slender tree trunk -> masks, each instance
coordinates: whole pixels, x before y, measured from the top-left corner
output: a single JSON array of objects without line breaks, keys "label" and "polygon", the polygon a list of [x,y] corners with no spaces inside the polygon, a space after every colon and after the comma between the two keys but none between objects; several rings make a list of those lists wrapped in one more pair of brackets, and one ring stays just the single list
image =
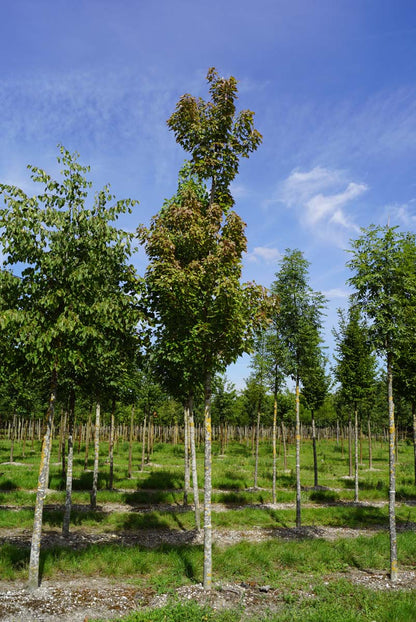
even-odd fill
[{"label": "slender tree trunk", "polygon": [[114,432],[115,422],[115,400],[113,400],[111,416],[110,428],[109,451],[109,490],[113,490],[114,470],[114,436],[115,430]]},{"label": "slender tree trunk", "polygon": [[414,458],[414,481],[416,486],[416,411],[415,404],[413,401],[412,406],[412,410],[413,430],[413,438]]},{"label": "slender tree trunk", "polygon": [[353,473],[352,451],[352,429],[351,414],[349,414],[348,429],[348,444],[349,466],[349,477],[352,477]]},{"label": "slender tree trunk", "polygon": [[84,471],[86,471],[88,467],[89,446],[91,431],[91,408],[90,406],[90,410],[87,423],[86,434],[85,450],[84,463]]},{"label": "slender tree trunk", "polygon": [[300,470],[300,410],[299,387],[299,377],[296,380],[296,527],[299,528],[301,527],[301,493]]},{"label": "slender tree trunk", "polygon": [[43,509],[47,486],[47,478],[50,455],[50,440],[54,416],[57,386],[57,379],[56,370],[54,370],[52,375],[51,392],[48,410],[45,435],[43,440],[36,499],[31,547],[30,553],[28,587],[31,590],[37,589],[39,585],[39,572],[40,548],[42,525]]},{"label": "slender tree trunk", "polygon": [[65,411],[63,415],[63,422],[61,417],[62,429],[62,435],[61,456],[61,465],[62,477],[64,480],[66,473],[66,438],[67,416],[67,411]]},{"label": "slender tree trunk", "polygon": [[260,409],[260,404],[258,404],[257,418],[256,427],[256,432],[255,455],[255,460],[254,483],[254,488],[257,489],[258,487],[258,470],[259,448],[260,425],[260,418],[261,414]]},{"label": "slender tree trunk", "polygon": [[355,449],[354,472],[355,494],[354,501],[358,502],[359,489],[358,480],[358,415],[357,408],[355,405],[354,412],[354,427]]},{"label": "slender tree trunk", "polygon": [[212,492],[211,473],[211,441],[212,437],[211,420],[211,374],[208,373],[205,380],[205,394],[204,417],[205,443],[204,471],[205,475],[204,480],[204,555],[203,578],[203,586],[205,590],[210,590],[212,585],[212,533],[211,510],[211,496]]},{"label": "slender tree trunk", "polygon": [[134,415],[135,407],[133,403],[131,411],[130,423],[129,442],[129,447],[128,468],[128,478],[131,479],[132,477],[132,455],[133,437]]},{"label": "slender tree trunk", "polygon": [[75,393],[72,386],[70,394],[69,407],[69,421],[68,444],[67,464],[66,483],[66,492],[65,507],[62,532],[64,537],[69,537],[69,532],[70,519],[72,500],[72,491],[73,469],[73,456],[74,452],[73,447],[74,421]]},{"label": "slender tree trunk", "polygon": [[196,527],[199,532],[201,527],[200,522],[199,490],[198,486],[197,463],[196,458],[195,435],[195,430],[193,410],[193,401],[191,397],[189,400],[189,419],[190,437],[191,457],[192,473],[193,491],[194,497],[195,519]]},{"label": "slender tree trunk", "polygon": [[186,506],[188,505],[188,497],[190,490],[190,471],[189,448],[189,404],[187,403],[184,408],[184,492],[183,505]]},{"label": "slender tree trunk", "polygon": [[145,471],[144,470],[145,459],[146,443],[146,430],[147,418],[145,413],[143,424],[142,443],[141,468],[141,472]]},{"label": "slender tree trunk", "polygon": [[25,458],[25,453],[26,441],[28,429],[29,422],[26,419],[24,426],[22,444],[22,458]]},{"label": "slender tree trunk", "polygon": [[283,458],[284,466],[283,464],[284,471],[287,471],[287,457],[286,436],[286,432],[284,423],[282,418],[281,425],[282,434],[283,452]]},{"label": "slender tree trunk", "polygon": [[337,418],[336,425],[336,441],[337,447],[339,444],[339,438],[340,434],[339,425],[339,421]]},{"label": "slender tree trunk", "polygon": [[274,398],[273,419],[272,442],[273,463],[272,484],[272,503],[275,504],[276,502],[276,484],[277,462],[276,442],[277,432],[277,397],[275,391]]},{"label": "slender tree trunk", "polygon": [[13,463],[14,453],[14,443],[15,437],[16,419],[16,415],[14,414],[13,416],[11,430],[11,439],[10,458],[10,462]]},{"label": "slender tree trunk", "polygon": [[392,365],[391,361],[392,355],[388,352],[387,359],[388,400],[389,420],[389,470],[390,474],[389,481],[389,522],[390,544],[390,578],[393,583],[398,580],[397,553],[396,520],[395,515],[395,496],[396,492],[395,461],[395,426],[394,413],[393,390],[393,386]]},{"label": "slender tree trunk", "polygon": [[90,497],[91,501],[91,508],[94,509],[96,508],[96,504],[98,481],[99,453],[99,446],[100,424],[100,403],[101,402],[97,401],[96,406],[96,412],[94,434],[94,459],[93,478],[93,482],[92,489]]},{"label": "slender tree trunk", "polygon": [[[371,425],[371,421],[369,416],[367,421],[368,425],[368,437],[369,457],[369,467],[370,471],[373,467],[372,454],[372,440]],[[415,469],[415,473],[416,475],[416,471]],[[415,481],[416,483],[416,479],[415,477]]]},{"label": "slender tree trunk", "polygon": [[313,451],[314,473],[314,487],[317,488],[318,486],[318,472],[317,457],[316,438],[316,434],[315,421],[314,414],[313,411],[311,415],[312,425],[312,431]]}]

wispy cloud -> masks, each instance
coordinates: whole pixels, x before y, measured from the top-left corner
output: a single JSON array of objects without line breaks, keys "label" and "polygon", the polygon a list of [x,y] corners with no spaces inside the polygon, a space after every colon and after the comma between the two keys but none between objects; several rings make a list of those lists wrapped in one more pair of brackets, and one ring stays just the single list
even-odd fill
[{"label": "wispy cloud", "polygon": [[338,288],[333,288],[322,292],[324,296],[328,299],[347,299],[350,295],[350,291],[349,293],[346,289]]},{"label": "wispy cloud", "polygon": [[264,247],[255,247],[252,252],[248,253],[247,258],[250,262],[261,262],[269,264],[277,262],[281,258],[281,254],[278,249],[274,248]]},{"label": "wispy cloud", "polygon": [[393,225],[397,224],[406,227],[413,228],[416,223],[416,199],[411,199],[408,203],[388,205],[384,209],[383,220],[384,225],[388,220]]},{"label": "wispy cloud", "polygon": [[334,233],[333,241],[337,240],[336,231],[340,229],[350,233],[359,231],[359,227],[355,223],[350,213],[349,209],[355,199],[359,197],[369,189],[365,183],[358,183],[348,179],[345,172],[317,166],[308,171],[294,170],[280,186],[276,197],[278,201],[295,210],[302,225],[308,228],[323,233],[326,237],[332,229]]}]

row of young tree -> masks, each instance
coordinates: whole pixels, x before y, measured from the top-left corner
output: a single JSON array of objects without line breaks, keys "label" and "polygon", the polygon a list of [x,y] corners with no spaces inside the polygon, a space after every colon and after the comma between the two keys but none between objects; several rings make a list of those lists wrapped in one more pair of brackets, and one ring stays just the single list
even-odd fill
[{"label": "row of young tree", "polygon": [[[1,343],[0,374],[2,407],[10,413],[20,408],[36,409],[49,394],[31,550],[29,585],[36,588],[39,581],[39,548],[50,451],[51,432],[58,398],[68,412],[67,508],[64,531],[68,532],[71,498],[74,415],[76,400],[95,405],[95,441],[94,484],[91,501],[95,505],[98,470],[98,450],[101,404],[107,404],[114,419],[115,404],[136,404],[140,399],[150,410],[153,392],[160,390],[184,408],[185,430],[190,436],[195,497],[197,493],[194,441],[194,403],[202,403],[205,439],[204,518],[204,588],[211,588],[211,463],[212,399],[215,378],[243,353],[254,350],[253,371],[247,386],[259,420],[269,393],[273,401],[273,497],[276,501],[276,431],[284,400],[284,380],[292,377],[295,389],[297,525],[301,525],[300,450],[301,399],[310,412],[314,429],[316,412],[321,408],[330,387],[322,346],[321,328],[325,299],[309,287],[308,264],[299,250],[287,251],[270,292],[253,283],[241,284],[242,256],[246,248],[245,225],[234,210],[230,184],[238,173],[240,157],[247,157],[260,146],[261,136],[254,126],[254,113],[248,110],[236,111],[237,81],[220,77],[212,67],[207,76],[211,99],[207,101],[187,94],[181,97],[167,124],[190,158],[180,172],[177,193],[165,203],[148,227],[139,226],[135,235],[122,230],[114,224],[120,215],[135,208],[136,200],[115,200],[107,186],[96,194],[91,207],[88,196],[91,184],[86,177],[89,170],[61,146],[62,178],[59,182],[38,167],[29,167],[32,179],[42,190],[32,197],[16,186],[0,184],[5,207],[0,210],[0,238],[4,260],[0,276]],[[390,495],[392,546],[391,578],[397,574],[394,558],[394,426],[392,378],[396,372],[401,394],[412,404],[412,325],[414,321],[415,242],[413,237],[388,227],[368,229],[353,246],[351,283],[356,290],[350,311],[340,317],[335,375],[339,383],[338,402],[355,415],[369,399],[374,382],[375,359],[371,352],[387,356],[391,469]],[[150,263],[143,278],[138,276],[131,260],[137,242],[144,246]],[[220,402],[221,388],[213,402]]]}]

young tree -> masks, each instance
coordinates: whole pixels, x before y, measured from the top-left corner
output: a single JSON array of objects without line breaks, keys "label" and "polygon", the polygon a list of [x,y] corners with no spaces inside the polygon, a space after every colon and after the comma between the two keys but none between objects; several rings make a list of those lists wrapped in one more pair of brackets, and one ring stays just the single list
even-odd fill
[{"label": "young tree", "polygon": [[309,263],[300,251],[287,249],[286,253],[281,262],[281,267],[272,286],[272,293],[278,297],[280,305],[280,322],[281,339],[286,353],[285,362],[285,372],[295,381],[296,403],[296,526],[301,527],[301,495],[300,472],[300,421],[299,402],[300,384],[311,365],[318,345],[321,340],[320,333],[322,316],[325,303],[325,299],[321,293],[313,291],[308,282],[308,271]]},{"label": "young tree", "polygon": [[316,440],[316,433],[315,414],[319,408],[323,405],[331,383],[330,379],[326,372],[326,360],[322,353],[321,349],[317,347],[314,354],[312,351],[310,362],[304,371],[302,382],[303,385],[302,394],[304,400],[311,413],[313,451],[314,471],[314,487],[318,488],[318,470]]},{"label": "young tree", "polygon": [[7,264],[18,270],[23,265],[19,282],[18,306],[8,309],[2,314],[3,330],[10,330],[19,335],[19,345],[28,363],[50,376],[51,384],[47,422],[41,458],[32,542],[29,575],[30,588],[37,588],[39,581],[39,554],[43,507],[47,483],[50,438],[58,387],[70,386],[74,388],[84,386],[85,381],[97,376],[98,369],[125,365],[127,359],[114,347],[122,342],[131,344],[122,352],[129,353],[137,347],[137,280],[134,269],[128,262],[133,237],[110,224],[121,213],[131,209],[132,201],[119,201],[110,207],[108,203],[114,200],[107,187],[97,194],[93,206],[87,210],[85,204],[91,184],[85,176],[89,169],[77,163],[78,154],[72,155],[61,146],[61,156],[57,159],[63,166],[62,181],[53,180],[44,170],[30,166],[32,180],[42,185],[44,190],[31,198],[18,187],[1,184],[0,191],[7,207],[0,210],[1,237]]},{"label": "young tree", "polygon": [[[243,222],[230,208],[233,202],[229,187],[238,171],[240,157],[247,157],[261,143],[261,136],[253,125],[254,112],[248,111],[236,113],[237,83],[235,78],[223,79],[212,67],[207,75],[211,100],[207,102],[187,94],[182,96],[167,123],[177,141],[191,156],[190,172],[197,177],[198,185],[191,179],[180,186],[177,197],[163,208],[161,213],[153,222],[148,236],[144,236],[151,261],[148,279],[154,294],[151,298],[159,316],[160,339],[165,341],[164,351],[171,349],[173,343],[180,344],[180,361],[187,361],[185,368],[194,382],[202,382],[204,389],[205,467],[204,504],[204,588],[210,590],[212,581],[211,470],[211,413],[210,409],[213,375],[218,371],[222,371],[248,347],[256,323],[260,317],[258,301],[261,296],[259,288],[240,285],[241,257],[246,247]],[[209,197],[200,183],[206,180],[211,180]]]},{"label": "young tree", "polygon": [[206,75],[212,100],[208,101],[185,94],[180,98],[175,111],[168,120],[168,126],[174,132],[176,140],[191,157],[191,170],[197,177],[200,182],[211,181],[209,199],[210,204],[217,203],[224,211],[235,203],[228,187],[238,173],[240,157],[248,158],[250,153],[256,150],[261,143],[263,137],[254,127],[254,113],[248,109],[236,113],[237,81],[233,76],[227,79],[220,76],[213,66]]},{"label": "young tree", "polygon": [[368,328],[360,316],[360,310],[358,306],[350,306],[347,316],[343,311],[339,310],[339,331],[334,330],[337,356],[335,356],[336,365],[334,369],[335,378],[340,384],[340,396],[343,401],[354,412],[355,464],[355,501],[358,502],[358,410],[363,401],[368,398],[375,382],[376,360],[371,351],[371,346],[369,342]]},{"label": "young tree", "polygon": [[240,218],[230,210],[224,218],[222,207],[210,203],[202,187],[191,178],[180,183],[177,195],[153,219],[149,231],[142,229],[140,235],[145,244],[150,263],[146,273],[147,297],[155,316],[155,349],[160,359],[164,361],[165,373],[177,379],[180,373],[182,377],[181,385],[190,395],[192,383],[196,389],[202,386],[204,391],[205,455],[204,516],[204,539],[205,545],[204,582],[206,590],[211,588],[211,422],[210,407],[213,375],[217,372],[223,372],[228,364],[250,347],[254,330],[264,316],[262,307],[263,289],[252,285],[240,285],[241,255],[245,248],[244,226]]},{"label": "young tree", "polygon": [[395,427],[393,393],[393,382],[394,364],[400,351],[401,338],[406,332],[406,320],[410,307],[414,308],[416,291],[415,265],[416,266],[415,239],[414,235],[401,233],[389,226],[381,227],[372,226],[363,230],[362,235],[352,243],[352,259],[347,263],[354,275],[348,280],[356,291],[353,297],[354,302],[359,305],[366,317],[370,320],[369,335],[372,343],[378,354],[385,357],[386,363],[388,396],[389,440],[389,521],[390,543],[390,575],[392,582],[398,579],[397,559],[397,548],[395,510]]}]

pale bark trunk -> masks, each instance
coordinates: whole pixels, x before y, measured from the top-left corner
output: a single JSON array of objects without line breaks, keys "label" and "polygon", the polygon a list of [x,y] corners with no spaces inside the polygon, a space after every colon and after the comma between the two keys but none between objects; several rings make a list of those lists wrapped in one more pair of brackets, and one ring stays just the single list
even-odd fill
[{"label": "pale bark trunk", "polygon": [[358,482],[358,414],[356,406],[354,412],[354,436],[355,442],[354,440],[355,449],[354,472],[355,494],[354,501],[358,502],[359,489]]},{"label": "pale bark trunk", "polygon": [[200,516],[199,493],[197,470],[196,452],[195,441],[195,431],[193,409],[193,402],[191,398],[189,401],[189,416],[190,438],[191,455],[192,473],[193,491],[194,497],[195,519],[196,527],[199,532],[200,529]]},{"label": "pale bark trunk", "polygon": [[203,577],[203,586],[205,590],[210,590],[212,585],[212,533],[211,510],[211,496],[212,492],[211,475],[211,440],[212,436],[211,423],[211,375],[207,374],[205,382],[204,428],[205,432],[204,481],[204,554]]},{"label": "pale bark trunk", "polygon": [[348,428],[348,446],[349,466],[349,477],[352,477],[353,473],[352,452],[352,428],[351,415],[349,415]]},{"label": "pale bark trunk", "polygon": [[[372,441],[371,424],[370,417],[368,417],[368,437],[369,457],[369,467],[370,471],[373,467],[372,456]],[[416,479],[415,477],[415,481],[416,483]]]},{"label": "pale bark trunk", "polygon": [[283,461],[284,465],[283,466],[285,472],[287,469],[287,456],[286,437],[286,433],[285,426],[283,420],[281,422],[282,437],[283,449]]},{"label": "pale bark trunk", "polygon": [[188,505],[188,497],[190,490],[190,472],[189,449],[189,404],[186,404],[184,408],[184,492],[183,505],[186,506]]},{"label": "pale bark trunk", "polygon": [[99,456],[99,445],[100,423],[100,403],[101,402],[97,401],[96,406],[96,414],[94,432],[94,457],[93,480],[93,484],[90,499],[91,497],[91,508],[96,509],[97,488],[98,484],[98,478]]},{"label": "pale bark trunk", "polygon": [[394,413],[393,390],[393,381],[392,372],[391,355],[387,354],[387,361],[388,396],[389,424],[389,470],[390,474],[389,481],[389,522],[390,544],[390,578],[392,582],[397,581],[398,577],[397,554],[397,542],[396,529],[395,506],[396,483],[395,470],[395,428]]},{"label": "pale bark trunk", "polygon": [[11,431],[11,441],[10,456],[10,460],[11,464],[13,462],[14,454],[14,445],[15,435],[16,419],[16,415],[13,415]]},{"label": "pale bark trunk", "polygon": [[277,461],[276,443],[277,429],[277,404],[276,393],[274,399],[273,419],[272,442],[273,465],[272,480],[272,503],[275,504],[276,502],[276,483]]},{"label": "pale bark trunk", "polygon": [[300,411],[299,388],[299,380],[297,377],[296,382],[296,527],[299,528],[301,527],[301,493],[300,470]]},{"label": "pale bark trunk", "polygon": [[109,451],[109,490],[113,490],[114,470],[114,438],[115,416],[115,401],[113,401],[112,407],[110,428]]},{"label": "pale bark trunk", "polygon": [[28,587],[31,590],[37,589],[39,585],[39,571],[40,549],[44,500],[46,495],[48,468],[50,456],[50,440],[54,416],[56,397],[57,383],[56,370],[54,370],[52,380],[51,392],[47,418],[45,435],[43,440],[37,491],[31,547],[30,553]]},{"label": "pale bark trunk", "polygon": [[147,418],[145,414],[143,423],[142,444],[141,467],[141,472],[145,471],[144,470],[145,458],[146,438],[146,428]]},{"label": "pale bark trunk", "polygon": [[132,477],[132,455],[133,437],[134,415],[135,407],[133,403],[132,407],[130,421],[129,443],[129,447],[128,468],[128,478],[131,479]]},{"label": "pale bark trunk", "polygon": [[412,403],[412,408],[413,428],[413,437],[414,457],[414,480],[416,486],[416,412],[415,405],[416,404]]},{"label": "pale bark trunk", "polygon": [[260,405],[258,405],[257,419],[256,426],[256,431],[255,454],[255,460],[254,483],[254,489],[258,489],[258,470],[259,448],[260,425],[260,418],[261,414],[260,409]]},{"label": "pale bark trunk", "polygon": [[73,462],[73,443],[74,421],[75,394],[73,389],[71,389],[69,408],[69,421],[68,444],[67,462],[66,485],[66,492],[65,507],[62,531],[64,537],[69,537],[69,529],[72,499]]},{"label": "pale bark trunk", "polygon": [[90,410],[87,424],[86,433],[85,451],[84,462],[84,471],[86,471],[88,467],[89,446],[91,431],[91,407]]},{"label": "pale bark trunk", "polygon": [[317,457],[316,438],[316,434],[315,421],[314,414],[313,411],[311,415],[312,425],[312,430],[313,452],[314,474],[314,487],[317,488],[318,486],[318,472]]},{"label": "pale bark trunk", "polygon": [[66,470],[66,438],[67,416],[67,411],[65,411],[63,416],[62,435],[61,458],[61,462],[62,462],[61,466],[62,472],[62,478],[65,478]]}]

